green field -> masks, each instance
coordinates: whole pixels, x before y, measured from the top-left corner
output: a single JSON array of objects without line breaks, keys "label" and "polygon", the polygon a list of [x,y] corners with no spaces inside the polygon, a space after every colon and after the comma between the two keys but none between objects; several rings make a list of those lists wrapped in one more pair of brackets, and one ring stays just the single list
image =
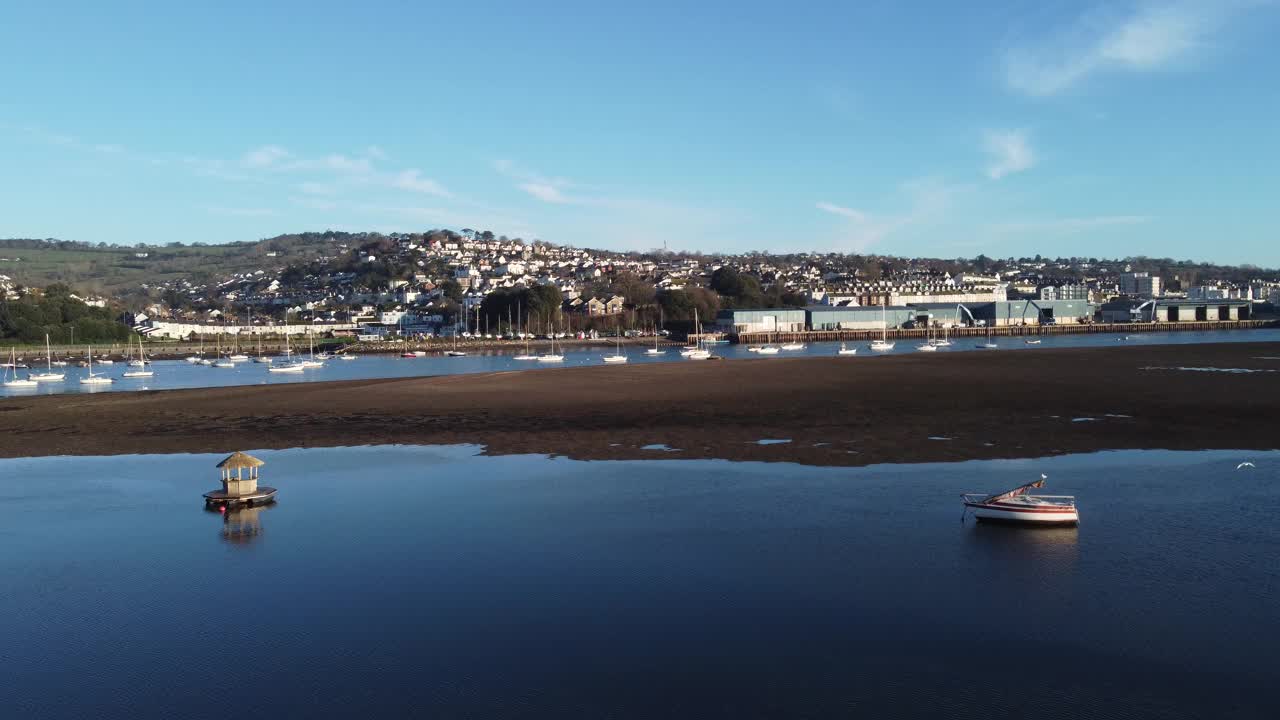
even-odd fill
[{"label": "green field", "polygon": [[7,275],[16,283],[40,287],[56,282],[66,283],[82,292],[116,293],[135,290],[144,284],[153,286],[169,280],[186,279],[196,284],[221,279],[232,273],[280,269],[291,263],[307,263],[320,254],[335,254],[334,241],[314,236],[288,236],[261,241],[209,246],[151,246],[143,247],[91,246],[79,243],[49,243],[27,240],[0,240],[0,275]]}]

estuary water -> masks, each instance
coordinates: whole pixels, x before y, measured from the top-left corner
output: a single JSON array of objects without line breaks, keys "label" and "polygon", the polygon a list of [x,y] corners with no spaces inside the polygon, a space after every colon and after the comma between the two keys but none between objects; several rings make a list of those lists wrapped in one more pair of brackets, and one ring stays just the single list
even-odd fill
[{"label": "estuary water", "polygon": [[[0,692],[6,716],[28,718],[535,717],[802,717],[1275,718],[1280,604],[1280,452],[1114,452],[1047,459],[838,469],[783,464],[672,460],[591,463],[536,456],[483,457],[474,446],[319,449],[259,452],[264,482],[281,489],[276,505],[226,513],[205,511],[200,494],[216,485],[215,455],[0,459]],[[1050,476],[1045,492],[1078,495],[1083,525],[1074,529],[1029,530],[961,522],[960,492],[1011,488],[1043,472]]]},{"label": "estuary water", "polygon": [[[158,361],[152,364],[152,378],[123,378],[126,365],[95,366],[95,372],[114,378],[112,385],[83,385],[78,381],[88,373],[87,368],[65,367],[66,381],[40,384],[34,388],[13,388],[0,386],[0,397],[18,397],[45,394],[173,389],[377,378],[390,378],[539,369],[603,364],[602,356],[615,352],[611,345],[582,349],[571,346],[564,351],[565,362],[553,364],[515,360],[513,356],[523,353],[523,345],[513,342],[510,351],[475,351],[464,357],[447,357],[438,353],[411,360],[394,355],[366,355],[350,361],[330,360],[323,367],[309,369],[299,374],[268,373],[266,365],[249,362],[239,363],[232,369],[189,364],[184,361]],[[1259,330],[1149,333],[1134,335],[1098,334],[1043,336],[1041,345],[1027,345],[1021,337],[997,338],[998,349],[977,349],[983,338],[954,338],[954,345],[938,352],[978,352],[1029,351],[1054,348],[1237,342],[1280,342],[1280,328]],[[802,350],[788,351],[775,355],[758,355],[742,345],[720,345],[713,348],[714,354],[731,359],[757,359],[764,361],[785,357],[808,356],[835,356],[840,343],[811,343]],[[873,356],[915,354],[921,340],[898,340],[893,350],[886,353],[869,351],[866,341],[847,344],[858,349],[858,354],[842,358],[853,363]],[[694,362],[679,356],[679,347],[668,347],[662,356],[645,356],[643,346],[628,346],[623,348],[631,364],[655,362]],[[18,375],[25,377],[27,370],[18,370]]]}]

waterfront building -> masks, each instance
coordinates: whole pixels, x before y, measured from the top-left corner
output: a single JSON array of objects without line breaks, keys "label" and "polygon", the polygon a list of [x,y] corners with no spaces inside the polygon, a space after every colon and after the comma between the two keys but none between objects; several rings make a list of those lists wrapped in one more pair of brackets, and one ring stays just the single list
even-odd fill
[{"label": "waterfront building", "polygon": [[1103,322],[1211,322],[1249,320],[1252,316],[1252,304],[1245,300],[1228,300],[1158,299],[1143,302],[1131,299],[1122,299],[1103,304],[1099,311],[1099,319]]},{"label": "waterfront building", "polygon": [[[894,329],[916,321],[918,314],[915,308],[902,306],[885,306],[843,307],[813,306],[804,311],[808,317],[808,325],[811,330],[822,331],[845,330],[878,330],[883,328]],[[947,306],[954,311],[957,305]]]},{"label": "waterfront building", "polygon": [[736,309],[722,310],[717,314],[715,324],[719,332],[739,334],[744,333],[771,332],[797,332],[805,330],[808,321],[806,310],[800,309],[770,308],[772,309]]},{"label": "waterfront building", "polygon": [[1163,293],[1162,279],[1158,276],[1145,272],[1128,272],[1120,274],[1119,281],[1121,294],[1148,299],[1158,297]]}]

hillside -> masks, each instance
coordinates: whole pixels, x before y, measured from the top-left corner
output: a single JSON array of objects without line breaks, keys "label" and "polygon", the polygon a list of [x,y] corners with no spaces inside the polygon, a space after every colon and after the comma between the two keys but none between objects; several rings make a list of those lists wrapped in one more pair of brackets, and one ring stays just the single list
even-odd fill
[{"label": "hillside", "polygon": [[157,285],[169,280],[185,279],[196,284],[221,279],[233,273],[254,270],[280,270],[290,264],[311,262],[322,256],[337,254],[325,250],[340,242],[332,235],[317,233],[284,236],[252,242],[239,242],[222,245],[185,245],[175,242],[164,246],[110,246],[58,240],[0,239],[0,275],[7,275],[17,284],[40,287],[57,282],[66,283],[82,291],[117,295],[138,291],[144,285]]}]

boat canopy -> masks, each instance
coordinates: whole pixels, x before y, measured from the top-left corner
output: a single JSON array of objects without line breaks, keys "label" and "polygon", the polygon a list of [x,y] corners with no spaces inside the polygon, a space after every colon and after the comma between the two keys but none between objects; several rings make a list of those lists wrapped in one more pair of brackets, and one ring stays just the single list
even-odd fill
[{"label": "boat canopy", "polygon": [[1013,489],[986,497],[982,502],[985,503],[992,503],[1018,496],[1027,493],[1029,490],[1043,487],[1044,483],[1047,479],[1047,475],[1041,474],[1040,479],[1036,481],[1022,485]]}]

